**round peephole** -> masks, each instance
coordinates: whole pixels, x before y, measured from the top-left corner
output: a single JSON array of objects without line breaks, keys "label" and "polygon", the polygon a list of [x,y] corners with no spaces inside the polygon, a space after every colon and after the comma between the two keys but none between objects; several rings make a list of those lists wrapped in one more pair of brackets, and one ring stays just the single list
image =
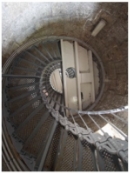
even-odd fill
[{"label": "round peephole", "polygon": [[69,78],[75,78],[76,76],[76,72],[75,68],[71,67],[70,67],[66,69],[66,76]]}]

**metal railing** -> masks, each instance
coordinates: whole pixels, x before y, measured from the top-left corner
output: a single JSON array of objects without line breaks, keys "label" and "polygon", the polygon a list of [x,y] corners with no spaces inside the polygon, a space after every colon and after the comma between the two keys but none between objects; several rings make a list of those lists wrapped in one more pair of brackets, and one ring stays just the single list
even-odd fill
[{"label": "metal railing", "polygon": [[[5,65],[3,69],[3,77],[22,78],[36,78],[41,80],[39,84],[40,89],[40,91],[42,98],[48,109],[57,122],[58,122],[68,131],[79,137],[80,140],[85,140],[89,143],[95,146],[98,150],[102,150],[105,149],[110,153],[118,155],[120,159],[124,162],[128,163],[128,138],[126,134],[112,122],[107,118],[112,115],[113,117],[121,122],[127,126],[128,126],[128,122],[118,115],[117,114],[128,110],[128,106],[125,106],[117,109],[101,111],[88,111],[74,110],[65,106],[64,101],[64,94],[61,94],[53,90],[52,86],[50,84],[50,74],[56,69],[60,67],[61,69],[61,60],[54,60],[54,62],[50,63],[47,66],[43,61],[42,64],[46,65],[43,71],[42,76],[28,75],[29,76],[19,75],[6,74],[7,71],[9,66],[16,56],[16,55],[20,53],[28,47],[33,45],[35,43],[41,42],[42,38],[39,39],[35,40],[31,42],[18,49],[8,60]],[[95,119],[97,117],[102,120],[105,124],[107,123],[111,125],[114,129],[116,131],[121,135],[124,140],[111,137],[108,132],[107,134],[104,130],[100,125]],[[93,122],[94,126],[103,133],[102,134],[102,135],[92,131],[87,122],[85,119],[86,117]],[[23,84],[18,86],[13,86],[10,90],[14,88],[15,89],[19,87],[28,86],[32,84]],[[5,154],[6,152],[5,148],[6,144],[7,144],[5,136],[3,142],[3,147]],[[101,91],[97,100],[95,103],[96,104],[99,99],[100,99],[104,85],[104,83],[103,83]],[[86,47],[86,45],[78,40],[79,39],[74,39],[76,40],[80,43]],[[53,36],[52,40],[59,39],[61,38],[54,37]],[[40,67],[34,63],[33,66],[43,69]],[[11,156],[7,153],[6,157],[12,158],[11,157],[13,156]],[[47,36],[44,40],[45,43],[48,39],[48,37]],[[5,132],[5,126],[3,129],[3,136]],[[79,121],[82,122],[82,125],[79,124]],[[26,106],[28,106],[28,104],[33,104],[29,102]],[[35,85],[39,83],[37,82],[38,83],[34,83],[33,85]],[[104,73],[102,77],[104,80]],[[21,162],[20,161],[21,166],[22,167],[23,167]],[[65,37],[62,37],[63,40],[63,38],[68,39]],[[70,40],[72,40],[72,38],[68,38]],[[8,153],[10,151],[10,147],[9,149]],[[102,68],[102,64],[101,62],[101,66]],[[38,96],[37,96],[35,100],[36,100]],[[95,52],[94,49],[93,52]],[[39,54],[41,54],[40,51]],[[37,60],[39,60],[38,57]],[[15,160],[17,160],[16,157]],[[12,170],[12,168],[9,169]],[[21,168],[20,169],[17,170],[21,170]]]},{"label": "metal railing", "polygon": [[[48,90],[48,87],[45,87],[50,85],[49,81],[49,78],[44,81],[44,77],[43,73],[42,76],[40,86],[40,91],[44,102],[54,118],[63,126],[64,126],[66,130],[71,132],[82,140],[85,140],[90,143],[97,147],[98,150],[106,149],[109,153],[116,154],[120,157],[123,161],[128,162],[128,138],[126,134],[112,122],[109,120],[109,116],[113,115],[112,116],[128,127],[128,122],[118,115],[117,114],[128,110],[128,106],[125,106],[120,108],[108,110],[96,111],[88,111],[74,110],[65,106],[64,103],[58,102],[57,99],[53,98],[51,94],[54,93],[54,94],[59,96],[60,97],[64,97],[64,94],[59,94],[54,91],[50,86],[50,90]],[[109,131],[107,134],[100,125],[95,119],[95,117],[97,117],[106,123],[107,123],[112,127],[113,127],[117,134],[118,133],[121,137],[121,139],[115,138],[109,135]],[[92,130],[89,126],[85,120],[85,117],[88,117],[93,123],[97,128],[99,130],[102,132],[102,135],[99,134],[92,131]],[[83,127],[77,123],[81,121],[83,125]]]}]

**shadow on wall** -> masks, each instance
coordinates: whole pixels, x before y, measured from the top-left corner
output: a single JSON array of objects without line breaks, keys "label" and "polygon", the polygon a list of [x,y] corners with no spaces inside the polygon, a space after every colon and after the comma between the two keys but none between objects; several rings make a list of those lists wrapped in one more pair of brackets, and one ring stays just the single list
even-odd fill
[{"label": "shadow on wall", "polygon": [[[17,3],[3,2],[2,5],[2,18],[3,24],[2,22],[3,48],[3,54],[7,53],[7,48],[11,46],[15,43],[15,44],[20,45],[29,37],[36,32],[39,32],[39,29],[43,28],[50,24],[51,22],[65,24],[63,25],[68,26],[67,21],[74,21],[72,20],[76,18],[79,20],[84,17],[85,21],[88,20],[92,21],[95,16],[97,12],[97,10],[101,8],[101,4],[97,3],[82,3],[78,2],[74,3],[71,2],[67,3],[46,2],[38,3],[23,2]],[[46,27],[51,31],[47,34],[52,35],[53,33],[58,28],[50,28]],[[47,35],[46,31],[44,35]],[[61,28],[56,32],[58,33],[60,29]],[[10,47],[10,51],[11,53],[11,49]],[[62,27],[61,30],[63,29]]]},{"label": "shadow on wall", "polygon": [[[33,36],[37,37],[49,35],[66,35],[77,37],[85,41],[94,40],[90,36],[90,32],[101,18],[105,19],[107,21],[107,25],[99,35],[100,37],[96,39],[102,41],[104,45],[108,49],[109,45],[115,40],[121,43],[127,38],[127,21],[128,3],[107,3],[79,2],[74,3],[72,2],[63,3],[49,2],[40,3],[20,2],[2,2],[2,41],[3,55],[9,55],[13,51],[20,45],[25,43],[29,38],[33,38]],[[106,44],[106,38],[109,39]],[[115,25],[114,28],[111,26]],[[97,45],[99,49],[100,46]]]},{"label": "shadow on wall", "polygon": [[[2,25],[3,31],[2,30],[3,42],[2,48],[3,60],[3,65],[12,52],[25,43],[29,40],[45,36],[66,36],[75,37],[82,40],[87,43],[92,47],[93,47],[100,57],[104,65],[105,70],[106,74],[105,87],[104,93],[99,103],[95,109],[97,110],[110,109],[115,108],[126,105],[128,102],[128,95],[127,97],[128,89],[128,24],[128,3],[65,3],[5,3],[5,1],[2,5],[3,21]],[[101,18],[106,20],[107,24],[99,34],[95,37],[91,37],[91,32],[95,26]]]}]

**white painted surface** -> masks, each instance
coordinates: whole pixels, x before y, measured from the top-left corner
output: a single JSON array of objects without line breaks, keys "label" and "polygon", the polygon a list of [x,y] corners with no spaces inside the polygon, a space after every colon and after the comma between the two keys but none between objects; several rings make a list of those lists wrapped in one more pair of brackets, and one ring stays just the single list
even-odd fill
[{"label": "white painted surface", "polygon": [[93,66],[92,53],[89,49],[88,54],[89,63],[91,78],[91,84],[92,90],[90,91],[92,91],[91,95],[93,96],[91,98],[92,104],[95,100],[95,90],[94,79]]},{"label": "white painted surface", "polygon": [[[87,50],[79,45],[78,44],[77,42],[73,42],[65,41],[61,40],[61,47],[62,57],[63,75],[64,87],[65,101],[66,106],[71,108],[74,109],[79,109],[81,110],[86,108],[87,106],[95,101],[95,92],[94,73],[92,56],[92,52],[89,50]],[[65,72],[67,68],[72,67],[76,69],[76,77],[74,78],[69,78],[67,77]],[[81,97],[82,94],[82,99]]]},{"label": "white painted surface", "polygon": [[91,91],[92,93],[91,88],[91,83],[81,83],[81,91],[83,94],[82,105],[82,109],[85,109],[91,102]]},{"label": "white painted surface", "polygon": [[106,25],[106,21],[103,19],[100,20],[100,21],[94,29],[91,34],[94,38],[104,27]]},{"label": "white painted surface", "polygon": [[86,49],[78,45],[78,56],[79,66],[79,70],[81,73],[84,72],[88,72],[89,70],[88,54]]},{"label": "white painted surface", "polygon": [[63,88],[61,78],[59,71],[59,69],[57,69],[51,74],[50,79],[50,83],[53,89],[58,92],[61,93],[63,93]]},{"label": "white painted surface", "polygon": [[79,58],[78,56],[79,64],[79,74],[81,87],[81,91],[79,92],[82,92],[83,96],[82,103],[82,109],[85,109],[89,104],[94,102],[95,100],[95,90],[94,79],[93,66],[92,53],[89,49],[88,51],[84,48],[79,45],[78,46],[78,54]]},{"label": "white painted surface", "polygon": [[75,58],[74,51],[73,42],[70,42],[61,40],[62,57],[63,74],[64,84],[65,101],[67,107],[69,107],[73,109],[77,109],[78,107],[78,100],[77,89],[77,85],[76,78],[68,78],[65,73],[66,69],[70,67],[71,67],[75,68],[76,64],[75,63]]},{"label": "white painted surface", "polygon": [[97,95],[99,91],[99,70],[98,70],[96,62],[93,62],[93,67],[94,75],[94,79],[95,91],[95,95]]},{"label": "white painted surface", "polygon": [[75,52],[76,66],[76,74],[77,84],[77,88],[78,102],[78,106],[79,110],[82,110],[81,94],[81,90],[80,83],[81,81],[80,80],[79,67],[80,66],[79,61],[79,50],[78,49],[79,47],[77,42],[75,42],[74,45]]},{"label": "white painted surface", "polygon": [[80,82],[83,83],[91,83],[92,81],[93,76],[92,73],[80,73]]},{"label": "white painted surface", "polygon": [[[102,130],[107,133],[112,137],[115,138],[119,138],[123,140],[125,139],[120,133],[113,128],[110,124],[106,124],[103,128],[102,126]],[[101,130],[99,130],[95,133],[98,133],[102,135],[102,134]]]}]

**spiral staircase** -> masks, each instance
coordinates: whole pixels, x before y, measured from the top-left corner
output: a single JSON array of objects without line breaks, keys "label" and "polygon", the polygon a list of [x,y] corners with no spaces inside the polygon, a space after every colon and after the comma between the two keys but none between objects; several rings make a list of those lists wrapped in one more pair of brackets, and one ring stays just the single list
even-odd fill
[{"label": "spiral staircase", "polygon": [[[126,106],[116,109],[96,111],[93,111],[93,109],[100,99],[104,88],[104,69],[101,60],[95,51],[87,44],[75,38],[65,37],[46,37],[34,40],[27,43],[12,54],[12,56],[8,59],[3,68],[2,96],[3,120],[2,146],[3,156],[2,154],[5,169],[9,171],[128,171],[128,137],[120,128],[111,121],[113,117],[121,122],[128,127],[128,122],[119,115],[124,111],[127,111],[128,107]],[[68,106],[68,99],[66,95],[66,88],[64,78],[74,79],[78,79],[77,69],[69,68],[67,71],[64,66],[62,41],[67,41],[79,45],[85,49],[91,51],[92,59],[97,65],[99,75],[99,84],[98,91],[95,95],[95,100],[91,102],[84,109],[81,105],[76,109]],[[120,136],[120,138],[111,136],[110,134],[105,132],[102,127],[106,124],[109,124]],[[63,88],[59,91],[54,83],[56,79],[51,78],[52,75],[56,70],[60,81],[60,88]],[[78,90],[78,100],[82,101],[82,94],[80,95],[81,90]],[[69,84],[66,85],[70,87]]]}]

